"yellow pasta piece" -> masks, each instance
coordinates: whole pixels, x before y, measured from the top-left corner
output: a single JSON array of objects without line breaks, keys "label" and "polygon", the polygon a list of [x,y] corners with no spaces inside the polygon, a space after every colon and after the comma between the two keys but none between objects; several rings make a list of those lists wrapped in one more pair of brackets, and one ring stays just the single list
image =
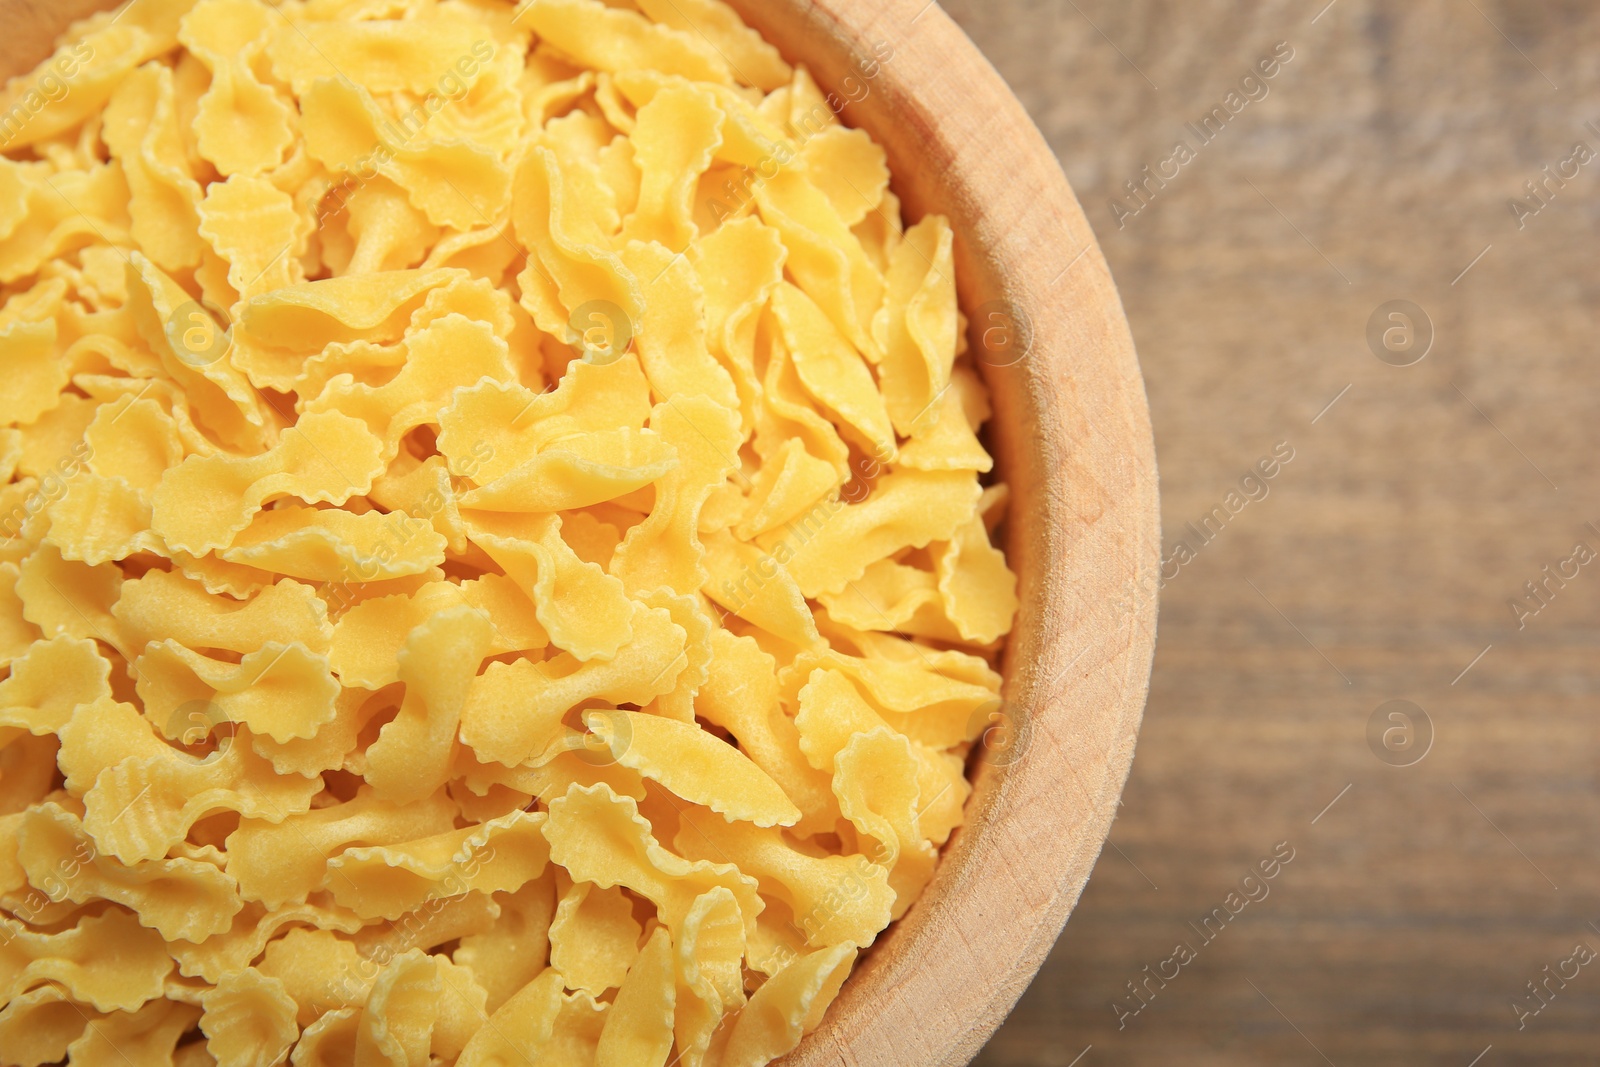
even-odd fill
[{"label": "yellow pasta piece", "polygon": [[674,1022],[675,1037],[683,1061],[689,1064],[703,1063],[720,1024],[729,1014],[735,1015],[745,1006],[742,967],[748,933],[738,903],[726,887],[717,886],[695,898],[680,929],[674,933],[673,951],[675,967],[677,1012]]},{"label": "yellow pasta piece", "polygon": [[623,325],[639,323],[643,304],[639,283],[610,246],[610,239],[580,207],[580,202],[566,186],[560,165],[550,149],[535,145],[524,158],[515,177],[512,220],[518,241],[528,252],[528,263],[517,277],[522,304],[539,328],[566,343],[581,343],[584,330],[591,325],[585,312],[597,311]]},{"label": "yellow pasta piece", "polygon": [[[158,933],[140,925],[134,914],[117,908],[84,918],[58,933],[41,933],[14,919],[0,915],[0,996],[7,1000],[50,981],[65,989],[70,998],[102,1012],[137,1010],[143,1003],[160,997],[173,964]],[[114,968],[103,966],[106,959],[117,959],[122,965]]]},{"label": "yellow pasta piece", "polygon": [[492,1014],[543,970],[548,949],[548,934],[555,910],[554,866],[538,878],[531,880],[514,892],[496,895],[501,911],[493,925],[483,932],[465,935],[453,955],[456,964],[468,969],[486,992],[485,1010]]},{"label": "yellow pasta piece", "polygon": [[368,703],[369,694],[359,689],[342,689],[336,698],[335,714],[333,719],[319,727],[314,735],[308,738],[278,742],[265,735],[252,734],[248,740],[258,754],[272,761],[275,771],[281,775],[295,774],[312,779],[327,771],[347,769],[360,732],[379,710],[374,704]]},{"label": "yellow pasta piece", "polygon": [[804,595],[810,597],[842,589],[871,563],[908,547],[923,547],[934,540],[947,540],[973,512],[981,491],[974,477],[964,472],[926,472],[901,469],[884,476],[865,501],[836,508],[819,519],[809,537],[795,546],[785,539],[769,533],[762,542],[787,569]]},{"label": "yellow pasta piece", "polygon": [[201,1015],[197,1007],[168,1000],[150,1001],[135,1012],[118,1012],[93,1021],[86,1026],[82,1035],[68,1047],[67,1056],[69,1063],[121,1063],[139,1067],[172,1064],[175,1045]]},{"label": "yellow pasta piece", "polygon": [[68,792],[79,799],[93,787],[100,773],[125,758],[134,759],[158,756],[168,748],[136,706],[116,701],[113,696],[105,696],[75,707],[68,722],[57,731],[61,744],[58,761]]},{"label": "yellow pasta piece", "polygon": [[354,190],[344,201],[344,208],[348,212],[346,224],[355,245],[348,263],[343,267],[343,273],[354,276],[410,267],[420,262],[439,238],[441,230],[428,220],[427,216],[411,204],[404,190],[387,179],[380,176]]},{"label": "yellow pasta piece", "polygon": [[150,511],[148,495],[140,492],[121,479],[83,473],[75,477],[61,496],[47,507],[50,528],[43,541],[59,548],[64,558],[97,565],[120,560],[139,552],[164,553],[165,547],[159,537],[150,531]]},{"label": "yellow pasta piece", "polygon": [[445,539],[430,526],[374,511],[357,514],[346,510],[299,507],[284,507],[259,513],[219,556],[226,561],[311,581],[335,583],[375,583],[384,579],[430,575],[445,559]]},{"label": "yellow pasta piece", "polygon": [[[964,677],[931,657],[912,656],[896,662],[883,656],[857,657],[830,650],[801,652],[780,674],[786,698],[795,703],[802,685],[816,680],[812,673],[818,666],[841,672],[860,685],[876,708],[886,713],[906,713],[940,718],[945,712],[963,718],[991,702],[998,693],[998,681],[988,672],[979,678]],[[971,738],[964,737],[939,747],[951,747]]]},{"label": "yellow pasta piece", "polygon": [[607,1014],[597,1045],[595,1062],[598,1067],[665,1067],[674,1037],[673,1024],[676,1001],[671,937],[665,927],[656,927],[622,982]]},{"label": "yellow pasta piece", "polygon": [[126,645],[117,622],[110,613],[122,581],[120,571],[112,564],[94,566],[65,560],[53,546],[42,545],[21,560],[14,590],[22,602],[24,617],[49,637],[67,635],[86,640],[100,640],[126,654]]},{"label": "yellow pasta piece", "polygon": [[483,893],[469,893],[451,897],[434,897],[391,924],[368,925],[356,933],[355,939],[362,954],[369,959],[386,959],[414,948],[431,949],[463,937],[489,930],[501,911],[493,896]]},{"label": "yellow pasta piece", "polygon": [[31,644],[41,636],[39,629],[25,618],[24,605],[18,594],[16,587],[20,569],[13,563],[3,561],[0,565],[0,665],[9,665],[26,652]]},{"label": "yellow pasta piece", "polygon": [[434,1026],[438,1018],[441,987],[439,971],[432,957],[414,948],[389,961],[378,974],[357,1024],[354,1061],[358,1063],[383,1063],[406,1067],[426,1067]]},{"label": "yellow pasta piece", "polygon": [[153,491],[167,469],[177,464],[185,455],[185,447],[177,425],[171,415],[156,401],[126,396],[99,406],[82,438],[90,453],[86,464],[94,474],[119,479],[141,493]]},{"label": "yellow pasta piece", "polygon": [[20,736],[0,750],[0,811],[7,812],[21,811],[46,799],[50,794],[54,775],[51,765],[51,758],[57,747],[55,740],[49,737]]},{"label": "yellow pasta piece", "polygon": [[214,720],[237,724],[280,743],[311,737],[335,716],[339,684],[328,669],[326,657],[312,652],[297,643],[266,642],[235,664],[201,655],[169,639],[151,643],[134,662],[138,691],[147,715],[175,739],[188,728],[187,709],[200,704]]},{"label": "yellow pasta piece", "polygon": [[434,836],[452,830],[456,807],[440,792],[399,804],[382,800],[368,786],[347,802],[289,816],[279,821],[245,817],[227,840],[227,871],[237,882],[244,899],[260,901],[270,909],[305,900],[327,881],[327,859],[352,845],[385,846]]},{"label": "yellow pasta piece", "polygon": [[513,767],[541,753],[548,742],[550,719],[587,700],[643,704],[673,689],[678,676],[687,664],[684,652],[685,633],[664,609],[649,609],[635,603],[631,625],[632,637],[611,660],[580,661],[568,652],[527,668],[529,684],[525,701],[468,701],[462,712],[459,738],[483,759]]},{"label": "yellow pasta piece", "polygon": [[650,101],[638,110],[635,127],[630,136],[642,180],[634,212],[624,221],[622,235],[627,239],[657,242],[673,252],[683,251],[696,234],[692,217],[695,183],[711,162],[715,150],[722,141],[723,114],[709,95],[689,85],[673,84],[656,93]]},{"label": "yellow pasta piece", "polygon": [[811,297],[839,330],[869,362],[877,363],[882,354],[871,332],[871,322],[884,296],[884,281],[826,195],[794,170],[782,170],[755,190],[755,199],[764,222],[779,230],[787,250],[786,269],[801,290]]},{"label": "yellow pasta piece", "polygon": [[963,639],[983,644],[995,641],[1009,630],[1018,607],[1016,577],[1007,566],[1002,552],[991,546],[988,533],[981,517],[974,517],[960,527],[942,550],[934,553],[938,579],[938,589],[945,612]]},{"label": "yellow pasta piece", "polygon": [[752,638],[736,636],[722,629],[712,635],[713,654],[707,680],[696,700],[696,712],[715,726],[721,727],[737,738],[741,750],[776,783],[803,814],[793,828],[797,834],[831,833],[840,816],[828,776],[810,765],[799,748],[800,737],[792,719],[781,710],[774,658],[762,650]]},{"label": "yellow pasta piece", "polygon": [[466,272],[453,269],[390,271],[379,274],[314,280],[260,294],[245,302],[233,340],[237,349],[231,358],[256,386],[294,392],[310,357],[331,345],[365,341],[380,345],[400,340],[415,313],[422,310],[434,292],[469,282]]},{"label": "yellow pasta piece", "polygon": [[619,498],[657,482],[679,465],[678,454],[662,435],[652,431],[623,427],[614,430],[560,439],[525,464],[490,483],[462,494],[461,503],[467,507],[508,512],[551,512],[583,508]]},{"label": "yellow pasta piece", "polygon": [[724,57],[730,69],[742,83],[768,92],[787,83],[794,73],[775,48],[744,23],[732,9],[720,0],[642,0],[638,7],[652,20],[701,37]]},{"label": "yellow pasta piece", "polygon": [[0,1045],[16,1063],[30,1067],[58,1062],[66,1058],[68,1048],[85,1034],[89,1025],[102,1019],[102,1013],[75,1003],[59,985],[43,984],[23,993],[13,996],[0,1012]]},{"label": "yellow pasta piece", "polygon": [[768,901],[768,905],[758,920],[756,934],[747,944],[746,955],[748,967],[770,978],[807,950],[804,933],[796,924],[787,905],[780,901]]},{"label": "yellow pasta piece", "polygon": [[[317,79],[343,75],[377,93],[404,91],[422,93],[438,87],[439,73],[451,71],[459,59],[468,60],[462,67],[475,68],[493,48],[481,38],[485,27],[468,19],[433,17],[423,20],[382,19],[373,21],[305,21],[293,24],[280,22],[267,45],[276,76],[291,85],[297,96],[306,96]],[[476,76],[456,67],[457,93],[466,91],[462,81]]]},{"label": "yellow pasta piece", "polygon": [[59,732],[71,718],[77,705],[111,697],[111,688],[108,682],[111,665],[99,652],[96,642],[62,635],[49,640],[33,643],[26,652],[12,662],[9,676],[0,683],[0,727],[6,728],[3,733],[25,730],[36,735]]},{"label": "yellow pasta piece", "polygon": [[852,737],[835,758],[834,789],[842,811],[863,838],[877,842],[874,861],[889,869],[889,883],[896,895],[892,917],[899,918],[922,891],[932,875],[937,854],[921,832],[919,818],[921,805],[917,763],[907,739],[885,727]]},{"label": "yellow pasta piece", "polygon": [[456,1067],[527,1067],[546,1064],[565,1066],[591,1063],[608,1008],[607,1004],[597,1003],[586,992],[564,993],[561,973],[549,967],[496,1012],[463,1051]]},{"label": "yellow pasta piece", "polygon": [[16,165],[7,160],[0,172],[10,173],[12,190],[20,195],[23,217],[0,223],[0,231],[10,230],[0,241],[0,281],[8,283],[34,273],[52,258],[93,243],[104,241],[125,245],[130,243],[128,210],[129,190],[122,167],[108,164],[50,174],[48,164]]},{"label": "yellow pasta piece", "polygon": [[273,641],[282,644],[297,643],[316,655],[328,653],[334,632],[325,605],[310,586],[284,578],[243,601],[207,592],[201,584],[176,572],[150,570],[139,579],[124,582],[111,614],[120,621],[131,643],[138,647],[164,637],[192,649],[216,649],[248,654]]},{"label": "yellow pasta piece", "polygon": [[[225,181],[209,185],[198,209],[199,231],[215,253],[227,262],[227,281],[241,300],[303,282],[303,268],[300,257],[309,238],[310,224],[296,209],[292,198],[266,179],[249,173],[236,173]],[[229,6],[255,7],[251,0],[220,0]]]},{"label": "yellow pasta piece", "polygon": [[801,813],[784,794],[782,788],[737,749],[694,725],[643,713],[615,710],[586,712],[583,721],[604,740],[618,762],[658,782],[685,800],[708,807],[732,821],[747,821],[759,826],[794,825]]},{"label": "yellow pasta piece", "polygon": [[375,690],[399,680],[398,657],[411,630],[438,612],[463,605],[482,611],[492,623],[487,655],[542,649],[550,642],[537,618],[533,603],[507,576],[491,574],[461,583],[439,582],[424,584],[413,594],[399,594],[364,601],[345,612],[333,629],[329,664],[345,685]]},{"label": "yellow pasta piece", "polygon": [[447,1061],[456,1059],[472,1037],[487,1021],[487,992],[470,968],[458,964],[444,954],[426,957],[436,966],[439,979],[440,993],[436,1002],[437,1014],[431,1035],[430,1048],[431,1055]]},{"label": "yellow pasta piece", "polygon": [[445,460],[437,454],[419,462],[409,453],[399,454],[386,472],[374,481],[373,488],[367,495],[370,501],[392,514],[401,513],[430,524],[445,539],[448,553],[459,556],[468,552],[465,528],[456,491]]},{"label": "yellow pasta piece", "polygon": [[[800,158],[812,183],[825,194],[844,225],[854,228],[878,208],[888,187],[890,178],[884,151],[864,131],[835,125],[823,129],[805,140],[800,149]],[[950,309],[954,309],[954,291],[952,282]],[[941,216],[928,216],[929,220],[943,221]],[[947,270],[946,277],[954,277]]]},{"label": "yellow pasta piece", "polygon": [[62,767],[72,790],[82,796],[86,810],[84,825],[99,847],[128,864],[159,857],[184,838],[197,820],[218,811],[233,811],[245,817],[277,819],[308,810],[312,796],[321,790],[321,780],[279,776],[269,771],[270,763],[255,754],[247,743],[228,744],[212,758],[199,761],[160,742],[140,715],[128,705],[105,699],[79,706],[62,732]]},{"label": "yellow pasta piece", "polygon": [[19,429],[21,454],[16,461],[16,471],[18,475],[42,480],[53,473],[59,477],[76,469],[89,457],[89,448],[82,438],[96,416],[99,405],[97,401],[65,393],[58,403]]},{"label": "yellow pasta piece", "polygon": [[568,988],[585,991],[598,998],[608,990],[620,987],[639,955],[639,940],[642,929],[633,916],[631,899],[618,887],[601,888],[587,882],[574,882],[561,897],[548,931],[551,966],[560,971]]},{"label": "yellow pasta piece", "polygon": [[[100,407],[111,408],[106,424],[116,424],[116,428],[107,430],[107,441],[115,440],[120,448],[102,449],[89,445],[98,454],[106,469],[98,461],[90,466],[100,473],[121,477],[139,489],[151,489],[170,464],[164,464],[151,480],[149,463],[156,458],[145,451],[157,445],[148,438],[165,434],[167,422],[176,433],[182,453],[213,454],[221,450],[195,423],[183,401],[182,393],[172,382],[161,378],[126,378],[78,373],[73,382],[91,396],[91,415],[98,421]],[[153,426],[141,414],[145,400],[160,412]],[[152,356],[148,373],[158,375],[164,372],[159,360]],[[127,431],[121,430],[124,413],[134,416]],[[88,445],[88,429],[82,428],[83,444]],[[65,404],[79,399],[70,395],[63,398]],[[124,457],[134,462],[127,465],[120,462]],[[134,437],[133,441],[124,441],[124,434]]]},{"label": "yellow pasta piece", "polygon": [[562,796],[549,802],[550,814],[544,832],[550,846],[550,859],[568,870],[575,880],[589,881],[603,887],[621,885],[651,900],[668,929],[681,929],[695,898],[719,884],[733,894],[747,929],[752,928],[761,905],[754,881],[732,864],[706,861],[690,862],[660,846],[631,798],[617,796],[606,784],[590,788],[574,785]]},{"label": "yellow pasta piece", "polygon": [[[834,481],[841,486],[852,477],[848,448],[833,425],[815,410],[803,390],[780,332],[764,328],[756,338],[767,347],[767,365],[763,380],[764,403],[756,409],[754,450],[770,464],[786,441],[799,440],[808,454],[829,464],[835,472]],[[802,510],[809,499],[803,497],[788,500],[784,506]],[[817,502],[830,507],[837,497]],[[763,490],[756,489],[753,498],[759,500]],[[801,488],[793,485],[791,493]],[[808,480],[816,480],[813,473]]]},{"label": "yellow pasta piece", "polygon": [[883,392],[897,431],[909,437],[923,418],[938,416],[933,403],[947,386],[956,351],[958,329],[952,253],[952,232],[940,216],[930,216],[906,231],[904,240],[891,256],[883,317],[884,358],[880,370]]},{"label": "yellow pasta piece", "polygon": [[883,462],[894,460],[896,449],[895,433],[883,400],[866,363],[809,297],[790,283],[782,283],[772,294],[772,308],[784,336],[796,373],[809,394],[851,431],[857,444]]},{"label": "yellow pasta piece", "polygon": [[762,390],[754,363],[755,334],[761,309],[782,279],[782,267],[786,252],[777,232],[754,218],[746,217],[729,221],[699,238],[691,248],[692,258],[704,294],[707,345],[734,378],[742,408],[744,432],[750,432]]},{"label": "yellow pasta piece", "polygon": [[643,427],[650,415],[649,387],[634,357],[624,355],[603,364],[580,359],[571,363],[554,389],[540,394],[519,384],[485,381],[457,390],[449,407],[440,413],[439,452],[448,459],[451,472],[485,486],[515,471],[557,440],[612,430]]},{"label": "yellow pasta piece", "polygon": [[168,942],[168,951],[177,962],[180,974],[214,985],[223,974],[242,970],[261,954],[266,946],[285,932],[302,924],[347,934],[354,933],[362,927],[362,921],[352,913],[327,905],[300,904],[269,911],[257,903],[247,902],[235,916],[231,929],[198,944]]},{"label": "yellow pasta piece", "polygon": [[528,4],[526,19],[539,37],[580,65],[610,71],[645,68],[683,76],[691,80],[724,83],[731,81],[728,65],[715,46],[699,32],[690,32],[649,21],[634,11],[606,6],[597,0],[533,0]]},{"label": "yellow pasta piece", "polygon": [[860,856],[830,855],[816,857],[787,842],[779,828],[762,829],[746,824],[730,823],[720,818],[690,810],[683,814],[684,827],[673,842],[684,855],[700,858],[713,855],[758,881],[763,894],[774,896],[789,906],[813,947],[848,942],[865,948],[889,922],[895,894],[888,884],[888,871]]},{"label": "yellow pasta piece", "polygon": [[28,74],[9,81],[0,97],[0,110],[16,117],[19,106],[28,117],[24,123],[8,129],[2,146],[7,150],[19,149],[66,132],[103,108],[111,93],[128,72],[163,49],[158,39],[135,25],[107,25],[78,39],[61,41],[52,55]]},{"label": "yellow pasta piece", "polygon": [[724,533],[708,539],[706,561],[709,578],[704,594],[730,612],[798,647],[805,648],[821,643],[813,615],[793,578],[774,556]]},{"label": "yellow pasta piece", "polygon": [[512,176],[506,165],[492,152],[471,143],[399,136],[367,90],[340,77],[322,77],[313,82],[301,98],[303,135],[308,153],[334,172],[376,171],[406,190],[412,203],[437,225],[463,230],[497,219],[510,202]]},{"label": "yellow pasta piece", "polygon": [[550,514],[525,523],[491,522],[487,516],[469,521],[469,537],[499,565],[533,603],[539,621],[553,645],[581,660],[610,659],[632,638],[633,603],[625,595],[622,583],[597,565],[581,560],[561,537],[561,518]]},{"label": "yellow pasta piece", "polygon": [[[844,749],[853,735],[888,727],[888,723],[866,702],[844,674],[835,670],[814,670],[799,694],[799,711],[794,720],[801,734],[801,748],[814,768],[834,773],[837,754]],[[913,741],[911,751],[917,763],[921,832],[936,844],[942,844],[959,820],[961,808],[971,788],[961,773],[961,757],[943,753]],[[987,719],[970,713],[958,733],[966,737],[981,732]]]},{"label": "yellow pasta piece", "polygon": [[208,1041],[208,1050],[215,1058],[219,1067],[271,1067],[284,1057],[299,1035],[295,1004],[280,980],[267,977],[253,968],[224,975],[202,998],[203,1012],[199,1024]]},{"label": "yellow pasta piece", "polygon": [[307,416],[318,413],[339,413],[362,420],[373,435],[383,442],[382,456],[385,464],[395,456],[401,437],[416,427],[433,423],[460,383],[486,377],[501,381],[515,381],[516,371],[510,363],[506,343],[495,334],[491,325],[451,313],[406,336],[407,359],[397,376],[381,386],[369,386],[336,376],[319,396],[306,405]]},{"label": "yellow pasta piece", "polygon": [[353,495],[371,490],[372,479],[382,472],[381,443],[359,420],[335,411],[308,415],[284,433],[276,448],[248,459],[229,456],[191,456],[172,470],[155,490],[152,526],[173,548],[199,555],[229,546],[266,502],[288,495],[309,502],[341,504]]},{"label": "yellow pasta piece", "polygon": [[647,605],[664,609],[685,632],[684,665],[672,688],[658,697],[646,710],[683,723],[692,723],[694,719],[694,701],[696,694],[706,678],[712,653],[710,643],[716,624],[699,599],[689,595],[676,595],[663,586],[643,596],[640,601]]},{"label": "yellow pasta piece", "polygon": [[882,630],[958,642],[962,637],[946,617],[935,573],[886,559],[880,559],[867,567],[861,576],[836,593],[821,593],[818,598],[831,619],[860,630]]},{"label": "yellow pasta piece", "polygon": [[175,109],[173,71],[162,64],[147,64],[127,75],[112,95],[105,112],[102,135],[113,158],[121,163],[129,188],[128,212],[132,220],[131,234],[144,253],[165,271],[178,271],[199,263],[203,246],[198,231],[198,207],[203,193],[191,174]]},{"label": "yellow pasta piece", "polygon": [[293,143],[292,108],[256,77],[250,65],[273,21],[262,5],[245,0],[201,0],[185,17],[178,35],[181,43],[210,70],[211,84],[200,98],[195,119],[195,134],[199,153],[225,175],[257,175],[276,166]]},{"label": "yellow pasta piece", "polygon": [[796,519],[841,486],[841,478],[834,465],[809,453],[803,441],[792,437],[785,441],[760,469],[752,483],[748,503],[734,531],[741,540],[749,541]]},{"label": "yellow pasta piece", "polygon": [[847,977],[857,955],[857,947],[849,944],[838,944],[809,953],[791,963],[757,990],[734,1026],[721,1061],[727,1067],[758,1067],[792,1050],[804,1033],[816,1027]]},{"label": "yellow pasta piece", "polygon": [[52,898],[84,903],[95,900],[112,900],[137,914],[142,924],[157,930],[164,939],[197,942],[228,929],[241,906],[234,883],[214,862],[181,858],[159,859],[126,866],[111,857],[97,854],[79,819],[53,802],[28,810],[20,828],[18,857],[31,882]]},{"label": "yellow pasta piece", "polygon": [[69,381],[70,365],[56,354],[57,326],[53,320],[40,323],[17,322],[0,329],[0,355],[9,371],[0,387],[0,409],[7,424],[34,422],[43,413],[56,407],[60,400],[60,393]]},{"label": "yellow pasta piece", "polygon": [[395,800],[421,797],[442,787],[448,778],[455,753],[457,731],[469,689],[491,645],[493,625],[488,615],[471,607],[461,606],[442,610],[412,630],[397,658],[397,674],[406,687],[406,697],[394,719],[384,725],[377,740],[368,747],[366,779],[379,796]]},{"label": "yellow pasta piece", "polygon": [[339,1067],[355,1063],[356,1042],[361,1015],[360,1009],[332,1009],[304,1029],[295,1045],[291,1061],[293,1067]]},{"label": "yellow pasta piece", "polygon": [[490,893],[515,890],[544,871],[549,851],[540,830],[545,822],[545,814],[515,811],[498,819],[422,839],[388,846],[354,846],[329,860],[326,886],[336,901],[368,919],[380,917],[394,919],[433,897],[454,896],[469,892]]},{"label": "yellow pasta piece", "polygon": [[990,415],[982,384],[970,368],[958,364],[950,373],[949,386],[936,396],[927,415],[920,419],[911,439],[902,446],[897,460],[900,466],[925,470],[968,470],[987,472],[993,468],[993,460],[977,437],[977,429]]},{"label": "yellow pasta piece", "polygon": [[[643,282],[644,305],[639,319],[637,342],[641,363],[656,397],[673,404],[700,395],[726,410],[738,411],[740,400],[732,378],[708,350],[703,311],[704,298],[696,272],[687,260],[658,245],[633,242],[624,247],[623,261]],[[719,435],[711,429],[702,431],[716,441]]]},{"label": "yellow pasta piece", "polygon": [[327,1011],[364,1005],[373,984],[366,971],[368,965],[352,942],[326,929],[297,927],[267,944],[261,961],[256,969],[265,977],[281,982],[285,992],[297,1005],[296,1023],[302,1027],[308,1026]]},{"label": "yellow pasta piece", "polygon": [[702,559],[704,551],[697,533],[699,514],[711,493],[737,465],[739,434],[736,418],[730,410],[702,397],[688,396],[659,403],[652,413],[651,424],[679,454],[679,465],[658,483],[655,507],[645,520],[628,531],[613,560],[612,569],[631,592],[643,592],[663,586],[680,593],[693,592],[705,584],[707,576]]}]

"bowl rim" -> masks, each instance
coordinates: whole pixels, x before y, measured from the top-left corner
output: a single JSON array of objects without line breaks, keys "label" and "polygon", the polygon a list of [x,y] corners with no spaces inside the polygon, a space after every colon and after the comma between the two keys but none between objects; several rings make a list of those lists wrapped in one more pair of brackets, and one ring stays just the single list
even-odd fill
[{"label": "bowl rim", "polygon": [[[867,131],[888,152],[893,187],[911,220],[935,210],[952,218],[960,300],[971,321],[969,343],[991,392],[996,415],[988,428],[1000,470],[1014,490],[1006,532],[1008,558],[1018,573],[1021,608],[1005,654],[1005,703],[986,737],[1006,746],[976,759],[966,825],[953,836],[923,897],[867,951],[819,1026],[779,1063],[786,1067],[877,1065],[949,1067],[968,1063],[1002,1022],[1036,973],[1074,906],[1108,835],[1131,762],[1148,689],[1155,642],[1160,544],[1157,468],[1147,401],[1129,326],[1104,256],[1053,152],[1004,81],[955,23],[931,0],[729,0],[742,16],[837,99],[842,121]],[[1001,352],[986,344],[985,330],[1002,333]]]}]

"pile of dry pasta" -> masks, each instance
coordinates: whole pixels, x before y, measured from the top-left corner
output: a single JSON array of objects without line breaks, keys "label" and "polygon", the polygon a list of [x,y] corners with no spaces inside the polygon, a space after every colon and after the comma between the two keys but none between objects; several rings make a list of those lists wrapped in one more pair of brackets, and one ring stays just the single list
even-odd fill
[{"label": "pile of dry pasta", "polygon": [[990,411],[965,351],[945,219],[904,228],[881,148],[837,119],[834,99],[714,0],[140,0],[73,26],[49,59],[0,94],[0,1061],[252,1066],[764,1065],[817,1025],[858,955],[921,893],[964,809],[966,757],[998,706],[997,655],[1016,609],[1015,580],[990,538],[1007,502],[976,432]]}]

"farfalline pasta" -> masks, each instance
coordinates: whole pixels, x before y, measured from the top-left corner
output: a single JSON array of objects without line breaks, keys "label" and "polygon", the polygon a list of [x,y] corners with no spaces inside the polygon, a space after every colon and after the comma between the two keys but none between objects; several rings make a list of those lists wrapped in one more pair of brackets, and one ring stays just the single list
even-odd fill
[{"label": "farfalline pasta", "polygon": [[948,223],[936,214],[904,228],[881,148],[837,120],[833,100],[717,0],[199,0],[141,0],[73,26],[52,57],[0,98],[0,1055],[7,1063],[392,1064],[755,1067],[783,1054],[819,1022],[859,954],[922,893],[968,796],[964,759],[998,707],[997,654],[1016,610],[1015,580],[990,538],[1008,499],[976,434],[990,409],[964,353]]}]

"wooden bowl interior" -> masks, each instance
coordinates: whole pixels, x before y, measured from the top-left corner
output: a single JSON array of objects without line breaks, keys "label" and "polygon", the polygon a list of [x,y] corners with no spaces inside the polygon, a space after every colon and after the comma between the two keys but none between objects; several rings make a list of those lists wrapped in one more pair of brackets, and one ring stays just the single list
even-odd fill
[{"label": "wooden bowl interior", "polygon": [[[1159,539],[1154,451],[1142,381],[1119,299],[1089,225],[1048,147],[997,74],[937,6],[920,0],[732,0],[734,8],[841,101],[845,120],[870,132],[888,151],[896,189],[911,219],[938,210],[954,222],[959,286],[975,353],[994,349],[984,331],[1003,330],[1002,358],[979,359],[996,406],[988,437],[1013,496],[1007,535],[1008,556],[1020,579],[1021,611],[1006,654],[1006,708],[997,729],[1007,744],[1005,760],[979,759],[966,828],[956,833],[925,896],[868,952],[818,1030],[782,1062],[789,1067],[844,1065],[939,1067],[967,1063],[1011,1008],[1043,959],[1076,901],[1105,839],[1132,757],[1154,647]],[[0,0],[0,75],[23,73],[48,54],[54,39],[72,19],[113,5],[102,0]]]}]

